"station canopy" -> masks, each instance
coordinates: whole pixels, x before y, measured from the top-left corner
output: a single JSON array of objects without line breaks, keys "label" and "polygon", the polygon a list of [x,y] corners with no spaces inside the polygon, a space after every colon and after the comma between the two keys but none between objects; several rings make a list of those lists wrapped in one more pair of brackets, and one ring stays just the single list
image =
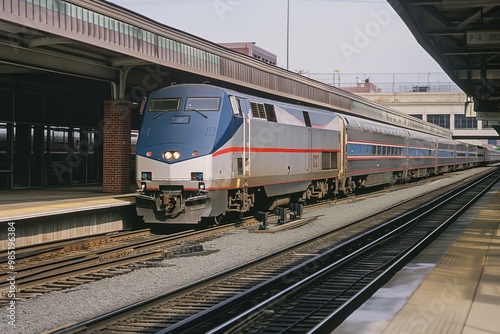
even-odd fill
[{"label": "station canopy", "polygon": [[419,43],[437,62],[449,76],[468,96],[474,104],[474,110],[478,119],[487,120],[500,134],[500,0],[455,0],[451,1],[435,0],[387,0],[403,20]]}]

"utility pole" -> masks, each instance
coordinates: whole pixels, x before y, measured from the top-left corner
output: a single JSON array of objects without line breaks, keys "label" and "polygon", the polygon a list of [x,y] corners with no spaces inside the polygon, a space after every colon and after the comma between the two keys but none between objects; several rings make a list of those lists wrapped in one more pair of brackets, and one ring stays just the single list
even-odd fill
[{"label": "utility pole", "polygon": [[287,58],[287,70],[289,70],[289,45],[290,41],[289,32],[289,19],[290,13],[289,9],[290,5],[290,0],[287,0],[287,48],[286,52]]}]

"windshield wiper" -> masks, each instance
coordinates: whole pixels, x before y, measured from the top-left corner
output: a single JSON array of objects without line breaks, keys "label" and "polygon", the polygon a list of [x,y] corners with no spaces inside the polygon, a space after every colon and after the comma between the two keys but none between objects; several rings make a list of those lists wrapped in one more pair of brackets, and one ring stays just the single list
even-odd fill
[{"label": "windshield wiper", "polygon": [[175,109],[168,109],[170,110],[165,110],[158,114],[154,116],[153,115],[153,119],[155,119],[160,116],[167,112],[173,111]]},{"label": "windshield wiper", "polygon": [[194,111],[201,115],[203,117],[207,119],[209,117],[205,115],[198,110],[196,109],[187,107],[186,109],[185,107],[185,110],[190,111]]}]

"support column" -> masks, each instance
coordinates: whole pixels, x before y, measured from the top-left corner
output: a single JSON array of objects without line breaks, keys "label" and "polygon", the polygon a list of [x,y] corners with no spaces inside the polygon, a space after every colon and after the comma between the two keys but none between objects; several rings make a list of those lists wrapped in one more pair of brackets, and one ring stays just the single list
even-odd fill
[{"label": "support column", "polygon": [[103,192],[116,193],[126,193],[130,192],[131,135],[131,110],[128,103],[124,101],[112,100],[114,101],[104,101],[103,155]]}]

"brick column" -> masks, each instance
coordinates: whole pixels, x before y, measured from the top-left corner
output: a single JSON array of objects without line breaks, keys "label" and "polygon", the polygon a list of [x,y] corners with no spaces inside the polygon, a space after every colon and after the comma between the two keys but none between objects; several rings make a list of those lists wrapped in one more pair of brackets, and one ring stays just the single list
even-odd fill
[{"label": "brick column", "polygon": [[126,101],[104,101],[103,148],[103,192],[116,193],[126,193],[130,192],[130,169],[131,147],[131,110]]}]

